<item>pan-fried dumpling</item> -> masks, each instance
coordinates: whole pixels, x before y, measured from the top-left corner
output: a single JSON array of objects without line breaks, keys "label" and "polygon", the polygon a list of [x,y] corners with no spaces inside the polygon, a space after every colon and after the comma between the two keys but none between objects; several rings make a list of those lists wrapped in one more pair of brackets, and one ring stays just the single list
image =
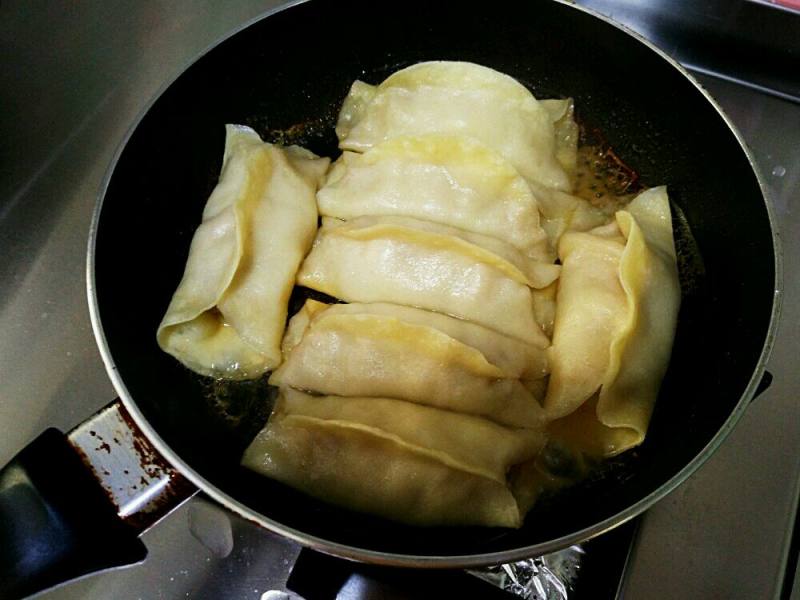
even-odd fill
[{"label": "pan-fried dumpling", "polygon": [[[540,379],[548,373],[546,345],[537,346],[523,342],[480,325],[442,314],[411,307],[388,303],[375,303],[363,304],[359,303],[327,305],[313,300],[307,300],[298,315],[307,314],[312,317],[318,314],[323,317],[341,314],[356,315],[360,314],[377,315],[396,318],[405,323],[432,328],[458,341],[479,351],[488,361],[501,369],[506,377],[530,380]],[[287,354],[298,343],[308,324],[308,320],[297,319],[297,314],[290,322],[290,326],[284,339],[283,353]]]},{"label": "pan-fried dumpling", "polygon": [[283,148],[262,142],[257,133],[248,127],[228,125],[224,158],[219,182],[207,201],[202,221],[193,238],[184,275],[158,329],[157,338],[160,347],[191,369],[203,375],[239,379],[256,377],[281,363],[280,343],[286,321],[288,301],[298,267],[311,245],[316,231],[317,219],[315,192],[330,162],[298,147]]},{"label": "pan-fried dumpling", "polygon": [[[553,344],[550,350],[551,374],[545,405],[548,416],[555,418],[569,416],[599,391],[595,413],[601,426],[593,435],[602,436],[603,428],[617,430],[595,442],[604,448],[603,455],[614,455],[640,443],[644,438],[660,384],[668,364],[680,300],[680,294],[668,196],[663,186],[642,193],[624,210],[617,212],[615,223],[586,233],[565,233],[561,240],[558,251],[563,265],[558,289]],[[572,418],[576,423],[586,416],[582,413]]]},{"label": "pan-fried dumpling", "polygon": [[448,314],[480,324],[505,334],[536,345],[542,345],[544,335],[535,321],[530,288],[525,284],[526,278],[515,266],[495,254],[457,237],[391,223],[369,222],[363,226],[356,220],[339,225],[323,223],[310,253],[301,267],[297,280],[299,284],[350,302],[389,302],[422,308]]},{"label": "pan-fried dumpling", "polygon": [[330,217],[323,217],[322,224],[328,229],[344,226],[352,230],[370,228],[375,232],[382,228],[386,231],[393,230],[399,235],[401,230],[412,230],[414,236],[424,239],[434,246],[456,245],[462,248],[465,253],[474,255],[477,260],[494,265],[513,279],[536,289],[547,287],[557,279],[560,272],[560,266],[552,263],[552,260],[544,262],[530,258],[508,243],[492,237],[438,223],[406,217],[405,216],[369,216],[357,217],[346,222]]},{"label": "pan-fried dumpling", "polygon": [[475,417],[385,398],[314,397],[287,389],[282,391],[275,410],[268,423],[245,452],[242,465],[332,503],[409,523],[424,525],[477,525],[519,527],[523,517],[506,481],[506,474],[512,465],[531,460],[541,449],[545,441],[541,430],[508,428]]},{"label": "pan-fried dumpling", "polygon": [[342,107],[336,129],[342,150],[363,152],[384,141],[398,136],[437,133],[472,137],[493,149],[505,158],[527,179],[561,190],[572,189],[569,174],[574,165],[565,167],[558,159],[569,156],[557,143],[554,122],[563,119],[565,111],[563,107],[545,107],[522,85],[511,77],[488,68],[467,62],[434,61],[419,63],[396,72],[375,87],[356,80]]},{"label": "pan-fried dumpling", "polygon": [[481,351],[436,328],[434,324],[451,318],[439,314],[431,318],[418,309],[391,311],[392,306],[348,305],[325,307],[311,300],[290,323],[284,348],[286,352],[285,362],[271,375],[270,384],[341,396],[367,396],[392,397],[464,413],[484,416],[501,423],[518,426],[536,426],[542,422],[542,411],[537,401],[516,377],[521,372],[542,378],[547,370],[542,348],[527,350],[534,363],[523,367],[518,358],[509,356],[511,349],[520,345],[512,343],[501,349],[504,337],[452,323],[445,327],[463,339],[477,340],[509,370],[490,362]]},{"label": "pan-fried dumpling", "polygon": [[558,287],[557,281],[544,288],[532,291],[533,302],[535,318],[545,335],[551,338],[553,333],[553,327],[555,318],[556,302],[556,295]]},{"label": "pan-fried dumpling", "polygon": [[548,247],[547,238],[539,223],[539,212],[537,202],[527,183],[503,157],[474,139],[461,136],[430,134],[421,136],[402,136],[385,141],[361,154],[346,151],[333,166],[317,197],[320,214],[347,220],[364,215],[400,215],[440,223],[505,241],[533,259],[550,262],[555,258]]},{"label": "pan-fried dumpling", "polygon": [[555,154],[558,161],[564,169],[572,183],[576,179],[578,144],[580,132],[578,124],[574,119],[574,99],[568,99],[551,99],[541,100],[540,103],[549,113],[554,126],[555,140]]},{"label": "pan-fried dumpling", "polygon": [[578,196],[557,190],[549,189],[535,183],[529,185],[537,201],[541,215],[541,227],[546,233],[552,247],[557,248],[561,236],[568,231],[587,231],[613,222],[616,211],[613,206],[594,206],[585,199]]}]

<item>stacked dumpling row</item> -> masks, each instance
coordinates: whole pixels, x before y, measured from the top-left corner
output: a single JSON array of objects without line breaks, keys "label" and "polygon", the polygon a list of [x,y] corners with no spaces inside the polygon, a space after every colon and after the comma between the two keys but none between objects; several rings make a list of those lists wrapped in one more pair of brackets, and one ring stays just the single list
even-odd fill
[{"label": "stacked dumpling row", "polygon": [[[569,178],[556,155],[555,117],[514,80],[485,68],[466,64],[424,63],[397,73],[377,87],[355,82],[342,110],[337,131],[344,154],[333,166],[316,198],[323,223],[297,277],[297,283],[348,303],[327,305],[311,300],[291,320],[283,343],[284,361],[269,380],[283,391],[273,418],[245,455],[245,465],[319,496],[363,510],[414,523],[519,526],[536,493],[533,485],[523,489],[521,470],[530,470],[546,441],[544,412],[540,404],[548,372],[547,349],[551,344],[535,317],[533,293],[556,282],[560,269],[540,220],[538,201],[512,161],[549,185],[567,187]],[[276,451],[292,443],[294,451],[275,461]],[[323,424],[315,411],[323,401],[329,408]],[[326,446],[317,444],[324,424]],[[376,445],[367,453],[362,445]]]},{"label": "stacked dumpling row", "polygon": [[[302,150],[261,143],[254,131],[230,127],[223,172],[192,246],[186,272],[159,330],[160,345],[199,373],[247,378],[274,369],[269,382],[281,388],[271,419],[244,454],[243,465],[336,504],[415,524],[467,524],[519,527],[544,481],[537,462],[548,439],[600,457],[617,453],[642,442],[669,356],[679,297],[668,200],[663,187],[647,191],[614,215],[571,194],[575,180],[578,134],[571,100],[536,100],[524,86],[504,74],[470,63],[430,62],[402,69],[376,87],[356,80],[344,102],[336,128],[343,154],[332,166]],[[329,305],[309,299],[284,330],[288,297],[295,282],[347,303]],[[234,153],[236,137],[244,135],[249,153]],[[322,226],[316,229],[314,191]]]}]

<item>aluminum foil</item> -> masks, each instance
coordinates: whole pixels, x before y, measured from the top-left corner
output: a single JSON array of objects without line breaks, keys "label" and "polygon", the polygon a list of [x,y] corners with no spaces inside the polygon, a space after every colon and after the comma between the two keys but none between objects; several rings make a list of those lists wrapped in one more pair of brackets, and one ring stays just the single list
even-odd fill
[{"label": "aluminum foil", "polygon": [[581,546],[574,545],[563,550],[542,556],[482,569],[468,570],[469,573],[525,600],[566,600],[573,595],[581,564],[585,552]]}]

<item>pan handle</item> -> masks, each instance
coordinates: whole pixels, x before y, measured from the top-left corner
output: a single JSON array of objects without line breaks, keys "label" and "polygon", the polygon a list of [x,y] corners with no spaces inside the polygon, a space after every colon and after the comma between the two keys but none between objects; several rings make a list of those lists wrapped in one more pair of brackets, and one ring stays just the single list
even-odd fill
[{"label": "pan handle", "polygon": [[162,457],[137,427],[120,402],[116,400],[67,435],[55,429],[48,429],[15,456],[0,472],[0,596],[3,600],[20,598],[87,574],[143,561],[148,552],[138,536],[198,491]]}]

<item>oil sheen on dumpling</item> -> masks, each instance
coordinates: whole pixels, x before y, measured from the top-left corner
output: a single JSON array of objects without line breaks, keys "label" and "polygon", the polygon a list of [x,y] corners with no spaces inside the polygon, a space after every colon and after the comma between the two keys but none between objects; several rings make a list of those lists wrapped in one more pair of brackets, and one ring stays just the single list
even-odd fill
[{"label": "oil sheen on dumpling", "polygon": [[[521,357],[509,356],[521,344],[485,330],[459,326],[455,319],[441,315],[429,316],[422,310],[403,307],[359,305],[325,306],[311,300],[291,321],[284,344],[285,362],[271,375],[270,384],[341,396],[368,396],[391,397],[445,409],[482,416],[504,424],[533,427],[542,423],[542,411],[537,401],[516,377],[521,374],[541,378],[546,374],[546,360],[543,349],[526,348],[531,365],[520,365]],[[459,338],[477,342],[502,364],[492,364],[480,350],[463,342]],[[452,335],[434,326],[449,318],[454,322],[443,325]]]},{"label": "oil sheen on dumpling", "polygon": [[242,462],[244,466],[330,502],[352,509],[369,512],[404,522],[422,525],[475,525],[520,527],[523,515],[506,482],[506,474],[511,466],[529,460],[539,452],[545,441],[541,430],[507,428],[480,418],[387,398],[351,398],[311,396],[284,388],[269,422],[247,449]]},{"label": "oil sheen on dumpling", "polygon": [[430,134],[419,136],[403,136],[384,141],[361,154],[346,151],[333,166],[317,197],[320,214],[347,220],[364,215],[401,215],[448,225],[505,241],[532,258],[541,261],[553,262],[544,231],[540,227],[537,201],[526,182],[504,158],[476,140],[462,136]]},{"label": "oil sheen on dumpling", "polygon": [[326,222],[320,230],[309,255],[301,267],[297,280],[299,284],[350,302],[388,302],[422,308],[448,314],[489,327],[507,335],[538,345],[543,344],[544,335],[534,318],[533,303],[526,276],[514,265],[497,255],[456,236],[431,232],[425,226],[415,227],[371,220],[365,223],[356,220],[339,225]]},{"label": "oil sheen on dumpling", "polygon": [[298,267],[311,245],[316,231],[317,217],[315,193],[329,163],[298,147],[283,148],[262,142],[257,133],[248,127],[228,125],[223,163],[219,181],[204,209],[202,222],[194,234],[184,274],[158,329],[157,338],[160,347],[191,369],[203,375],[236,379],[253,378],[278,365],[281,359],[280,344],[286,321],[288,300]]},{"label": "oil sheen on dumpling", "polygon": [[463,135],[477,139],[503,156],[527,179],[560,190],[571,190],[569,171],[559,160],[568,156],[556,139],[555,121],[562,119],[565,111],[563,107],[545,107],[522,85],[512,78],[489,68],[466,62],[435,61],[419,63],[396,72],[375,87],[356,80],[343,105],[336,128],[342,150],[363,152],[389,139],[400,136],[434,133]]},{"label": "oil sheen on dumpling", "polygon": [[[592,432],[595,446],[603,447],[602,455],[614,455],[640,443],[644,438],[660,384],[668,364],[676,324],[680,295],[669,203],[665,187],[644,191],[626,209],[617,213],[615,224],[585,233],[565,233],[561,240],[558,251],[563,264],[557,298],[553,345],[550,350],[551,376],[544,407],[551,418],[569,416],[597,393],[595,416],[601,426]],[[586,420],[586,415],[580,413],[571,418],[576,424]],[[604,437],[604,429],[614,430]],[[589,427],[581,426],[589,435]]]}]

